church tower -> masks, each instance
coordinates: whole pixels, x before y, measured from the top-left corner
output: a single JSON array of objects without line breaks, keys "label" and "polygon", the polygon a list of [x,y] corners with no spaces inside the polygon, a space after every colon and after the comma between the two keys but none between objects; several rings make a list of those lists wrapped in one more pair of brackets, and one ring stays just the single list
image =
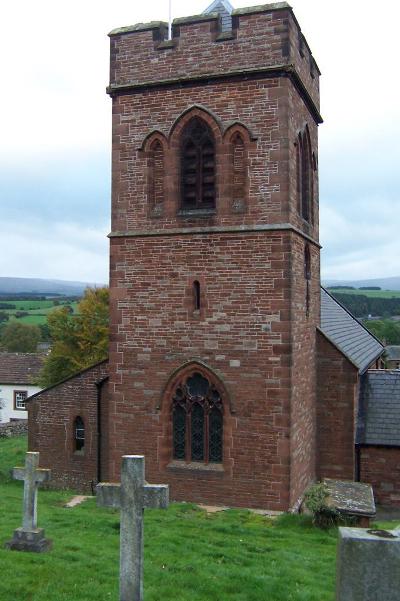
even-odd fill
[{"label": "church tower", "polygon": [[110,398],[107,416],[108,451],[103,479],[117,480],[122,454],[145,454],[148,479],[170,483],[172,499],[217,504],[285,510],[294,505],[315,475],[315,340],[320,312],[318,221],[318,177],[319,71],[290,6],[285,2],[235,10],[227,20],[226,2],[214,2],[218,11],[174,20],[171,39],[167,39],[168,25],[163,22],[143,23],[111,31],[110,94],[113,106],[111,285]]}]

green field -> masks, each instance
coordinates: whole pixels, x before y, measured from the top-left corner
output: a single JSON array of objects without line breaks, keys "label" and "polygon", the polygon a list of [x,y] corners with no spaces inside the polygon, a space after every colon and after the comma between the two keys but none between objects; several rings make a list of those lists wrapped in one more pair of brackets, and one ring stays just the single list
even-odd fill
[{"label": "green field", "polygon": [[[9,315],[9,323],[14,320],[16,320],[22,323],[33,325],[47,324],[47,317],[50,312],[56,308],[64,306],[66,302],[61,299],[59,300],[59,304],[54,304],[53,300],[0,300],[0,311]],[[77,310],[78,301],[68,301],[67,304],[72,307],[75,314]],[[3,309],[1,306],[2,303],[15,305],[16,309]],[[19,318],[15,315],[17,311],[23,311],[29,314]]]},{"label": "green field", "polygon": [[362,295],[373,298],[400,298],[400,291],[396,290],[367,290],[351,289],[331,288],[327,288],[328,292],[333,295],[338,293],[343,294]]}]

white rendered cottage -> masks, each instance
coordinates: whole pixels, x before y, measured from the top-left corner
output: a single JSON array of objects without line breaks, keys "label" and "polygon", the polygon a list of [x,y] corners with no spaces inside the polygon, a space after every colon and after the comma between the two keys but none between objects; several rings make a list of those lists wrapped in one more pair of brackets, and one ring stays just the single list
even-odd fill
[{"label": "white rendered cottage", "polygon": [[12,419],[27,419],[28,415],[25,406],[25,400],[31,395],[41,390],[41,387],[34,384],[43,365],[44,356],[42,355],[23,353],[8,353],[4,352],[0,354],[0,423],[4,423],[8,422]]}]

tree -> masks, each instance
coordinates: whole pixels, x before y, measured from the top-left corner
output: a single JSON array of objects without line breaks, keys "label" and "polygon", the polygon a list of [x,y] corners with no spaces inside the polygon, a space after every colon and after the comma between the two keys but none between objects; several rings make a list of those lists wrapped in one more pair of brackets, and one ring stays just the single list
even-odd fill
[{"label": "tree", "polygon": [[38,343],[41,337],[41,333],[38,326],[25,324],[13,321],[14,322],[9,323],[2,329],[0,343],[2,348],[9,352],[21,352],[32,353],[36,352]]},{"label": "tree", "polygon": [[52,344],[51,352],[47,358],[39,378],[39,385],[46,387],[52,385],[106,358],[108,351],[109,319],[109,310],[108,306],[109,296],[109,288],[88,288],[78,306],[77,314],[71,314],[69,307],[64,306],[51,311],[48,318],[48,322]]}]

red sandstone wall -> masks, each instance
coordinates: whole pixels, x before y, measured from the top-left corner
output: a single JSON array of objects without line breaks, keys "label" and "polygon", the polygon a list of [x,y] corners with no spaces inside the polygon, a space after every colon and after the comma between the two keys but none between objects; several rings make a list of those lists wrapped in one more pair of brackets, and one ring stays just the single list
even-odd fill
[{"label": "red sandstone wall", "polygon": [[[40,451],[40,467],[51,469],[51,486],[71,488],[87,492],[91,492],[91,482],[97,482],[97,388],[96,383],[108,375],[108,369],[107,362],[103,362],[54,387],[44,391],[37,397],[28,402],[28,446],[30,451]],[[85,446],[83,455],[73,451],[73,422],[78,415],[83,418],[85,426]],[[103,404],[106,405],[106,398],[103,393]]]},{"label": "red sandstone wall", "polygon": [[357,412],[358,370],[318,331],[317,336],[317,352],[318,362],[317,385],[317,454],[318,478],[354,479],[355,455],[354,447],[355,439],[355,423]]},{"label": "red sandstone wall", "polygon": [[[287,509],[314,475],[315,327],[319,318],[319,248],[311,243],[313,270],[311,313],[305,317],[304,264],[304,238],[280,226],[286,223],[316,237],[319,229],[305,224],[298,214],[292,178],[294,144],[298,130],[308,123],[314,150],[317,146],[316,124],[290,78],[274,76],[270,78],[224,80],[150,87],[113,95],[113,193],[111,259],[110,446],[110,479],[118,478],[122,453],[145,453],[147,479],[170,483],[172,498],[220,504]],[[236,41],[212,42],[209,22],[182,24],[177,48],[157,51],[151,29],[112,38],[111,83],[137,83],[242,69],[289,62],[289,23],[292,14],[286,10],[240,15]],[[171,464],[171,424],[170,401],[163,393],[173,372],[190,360],[205,364],[217,375],[227,392],[224,420],[224,462],[219,468]],[[206,107],[203,117],[213,129],[217,148],[217,202],[214,216],[179,216],[179,144],[177,119],[193,105]],[[226,133],[235,120],[249,129],[247,209],[241,213],[231,211],[229,173],[226,169]],[[156,217],[149,212],[146,136],[158,129],[167,149],[166,194],[162,213]],[[201,284],[204,309],[194,316],[190,288],[196,278]],[[310,95],[317,96],[317,81],[308,79]],[[277,228],[257,232],[261,227]]]},{"label": "red sandstone wall", "polygon": [[293,234],[292,239],[291,268],[291,329],[292,351],[291,374],[291,403],[290,407],[291,423],[291,507],[295,504],[309,484],[315,480],[316,470],[315,462],[316,432],[316,416],[315,412],[316,394],[316,342],[315,333],[320,317],[320,293],[319,248],[309,243],[311,258],[311,278],[309,286],[309,309],[307,314],[307,283],[304,272],[304,255],[305,241],[300,237]]},{"label": "red sandstone wall", "polygon": [[400,507],[400,449],[393,447],[377,447],[369,446],[360,448],[360,481],[372,484],[376,503],[386,506],[391,506]]},{"label": "red sandstone wall", "polygon": [[[121,455],[125,453],[145,453],[149,480],[170,482],[172,498],[259,507],[284,508],[288,506],[288,469],[287,442],[289,435],[289,365],[290,361],[288,272],[291,241],[287,232],[236,235],[221,234],[112,240],[112,331],[110,383],[113,387],[113,426],[118,433],[113,454],[112,477],[118,474]],[[226,410],[225,449],[224,472],[205,472],[183,468],[179,470],[166,467],[171,460],[170,407],[162,403],[164,389],[171,374],[184,363],[194,358],[205,363],[219,376],[228,391],[231,405]],[[204,309],[200,315],[194,315],[191,296],[191,281],[201,280]]]}]

